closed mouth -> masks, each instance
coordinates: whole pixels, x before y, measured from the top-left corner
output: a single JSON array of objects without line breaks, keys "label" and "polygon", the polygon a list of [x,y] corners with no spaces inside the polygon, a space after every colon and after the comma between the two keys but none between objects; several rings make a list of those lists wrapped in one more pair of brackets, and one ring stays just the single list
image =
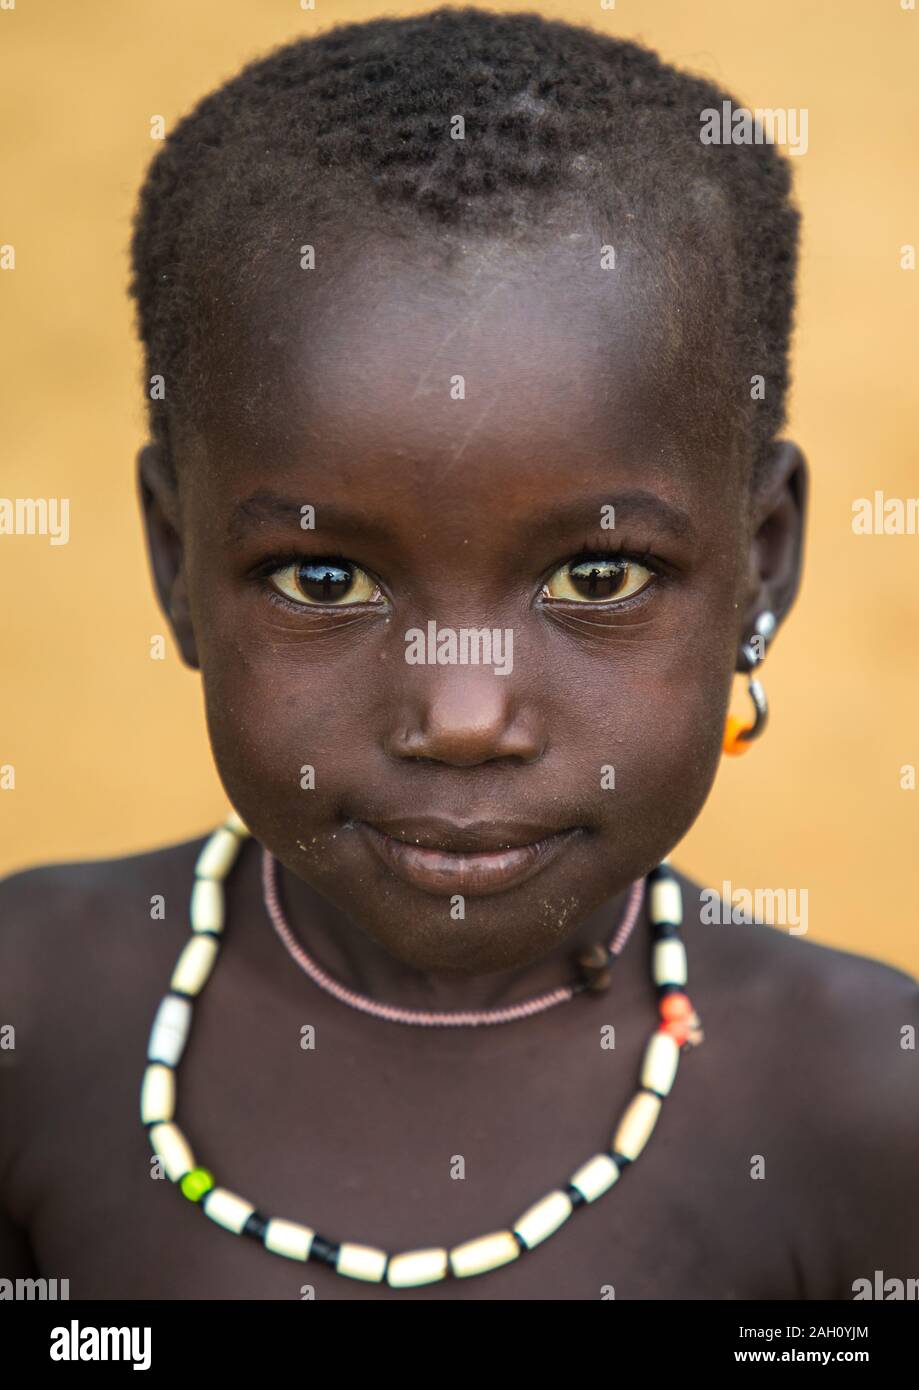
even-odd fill
[{"label": "closed mouth", "polygon": [[[444,827],[443,823],[417,822],[412,840],[389,833],[370,822],[354,822],[378,857],[404,881],[431,893],[478,896],[501,891],[523,882],[545,867],[573,840],[583,833],[584,827],[571,827],[561,831],[544,833],[537,839],[515,843],[507,842],[521,837],[522,827],[500,827],[493,823],[479,827]],[[482,848],[466,848],[484,840],[492,843]]]}]

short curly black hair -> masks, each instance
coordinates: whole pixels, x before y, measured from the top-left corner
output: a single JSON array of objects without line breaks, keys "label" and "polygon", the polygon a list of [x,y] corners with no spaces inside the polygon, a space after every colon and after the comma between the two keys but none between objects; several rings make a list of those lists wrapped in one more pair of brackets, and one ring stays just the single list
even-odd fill
[{"label": "short curly black hair", "polygon": [[[197,409],[207,387],[204,363],[222,301],[217,285],[237,299],[257,286],[261,274],[297,268],[304,227],[342,228],[363,217],[396,236],[426,230],[441,238],[495,235],[519,241],[547,234],[552,210],[569,202],[616,252],[632,244],[667,248],[657,259],[661,277],[678,288],[697,274],[715,293],[727,334],[725,395],[731,420],[741,420],[754,479],[784,421],[800,215],[792,202],[789,163],[771,143],[707,145],[700,140],[701,112],[732,98],[705,80],[677,70],[640,45],[530,13],[509,15],[472,8],[442,9],[418,17],[349,24],[278,47],[203,99],[170,133],[149,168],[133,223],[130,288],[144,350],[150,429],[176,473],[171,422]],[[751,375],[764,377],[765,398],[751,401]],[[153,376],[163,378],[166,394],[149,391]],[[464,138],[456,139],[456,115],[465,121]]]}]

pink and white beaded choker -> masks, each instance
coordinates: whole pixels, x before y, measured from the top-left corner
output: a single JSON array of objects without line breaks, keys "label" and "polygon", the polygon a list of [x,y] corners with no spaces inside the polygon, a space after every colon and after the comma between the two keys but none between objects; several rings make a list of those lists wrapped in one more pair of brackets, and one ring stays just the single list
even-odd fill
[{"label": "pink and white beaded choker", "polygon": [[[217,1185],[212,1172],[198,1165],[187,1139],[175,1123],[176,1073],[190,1030],[193,1004],[214,967],[225,923],[223,882],[250,832],[234,812],[208,839],[197,860],[191,900],[191,934],[176,963],[168,991],[159,1005],[151,1030],[140,1098],[141,1117],[152,1147],[170,1180],[216,1224],[261,1242],[267,1250],[292,1260],[321,1262],[346,1277],[403,1288],[486,1273],[511,1262],[552,1235],[580,1205],[590,1204],[613,1186],[646,1145],[674,1081],[681,1051],[704,1040],[699,1020],[686,993],[687,959],[678,931],[682,923],[682,896],[678,881],[666,861],[632,887],[623,920],[606,952],[612,957],[621,950],[637,919],[646,880],[649,891],[649,920],[654,936],[651,971],[661,1020],[646,1045],[638,1090],[618,1121],[608,1150],[593,1155],[563,1184],[535,1202],[510,1226],[449,1248],[433,1247],[391,1254],[368,1245],[330,1240],[304,1224],[262,1214],[246,1198]],[[435,1026],[474,1026],[515,1021],[570,999],[597,980],[606,980],[597,960],[587,962],[588,979],[503,1010],[439,1014],[387,1008],[338,985],[307,956],[288,928],[278,901],[273,858],[263,850],[263,882],[268,913],[289,950],[314,981],[347,1004],[389,1021]]]},{"label": "pink and white beaded choker", "polygon": [[262,849],[262,879],[265,907],[277,933],[289,954],[319,987],[350,1007],[387,1021],[420,1026],[471,1027],[505,1023],[532,1016],[558,1004],[566,1002],[585,990],[600,991],[608,987],[611,962],[621,953],[637,921],[645,890],[645,881],[641,878],[632,885],[620,925],[607,947],[597,946],[579,956],[577,962],[582,972],[581,978],[571,985],[558,988],[514,1005],[487,1010],[430,1012],[384,1005],[339,984],[310,957],[297,939],[286,919],[280,902],[277,880],[277,862],[267,849]]}]

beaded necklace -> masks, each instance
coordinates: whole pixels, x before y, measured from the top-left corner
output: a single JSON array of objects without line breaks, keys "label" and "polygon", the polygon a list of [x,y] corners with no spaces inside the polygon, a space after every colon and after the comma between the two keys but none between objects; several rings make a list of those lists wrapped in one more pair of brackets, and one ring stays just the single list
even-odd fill
[{"label": "beaded necklace", "polygon": [[566,1182],[531,1205],[511,1226],[465,1242],[452,1248],[427,1248],[392,1254],[360,1243],[332,1241],[301,1223],[263,1215],[246,1198],[217,1185],[211,1172],[199,1166],[186,1137],[175,1122],[176,1072],[190,1029],[193,1004],[215,965],[225,920],[223,882],[250,832],[234,812],[209,838],[198,857],[191,900],[191,936],[181,952],[152,1024],[141,1091],[141,1117],[152,1147],[170,1180],[215,1223],[235,1234],[257,1239],[267,1250],[293,1260],[322,1262],[343,1276],[402,1289],[485,1273],[511,1262],[552,1235],[579,1206],[593,1202],[612,1187],[645,1147],[674,1081],[681,1050],[704,1040],[699,1020],[686,993],[687,959],[678,931],[682,923],[682,897],[679,883],[666,860],[647,875],[650,921],[654,935],[652,977],[657,991],[660,1022],[646,1046],[638,1089],[618,1121],[609,1150],[590,1157]]},{"label": "beaded necklace", "polygon": [[318,986],[341,1002],[359,1011],[396,1023],[430,1027],[476,1027],[506,1023],[527,1017],[569,1001],[585,990],[599,992],[609,987],[611,965],[621,953],[637,921],[645,890],[645,880],[640,879],[632,885],[622,919],[611,941],[606,945],[596,945],[576,957],[582,977],[571,985],[560,987],[513,1005],[485,1010],[431,1011],[400,1008],[383,1004],[339,984],[311,958],[297,939],[286,918],[279,897],[276,872],[277,862],[267,849],[263,848],[262,863],[263,894],[266,910],[284,947],[295,962]]}]

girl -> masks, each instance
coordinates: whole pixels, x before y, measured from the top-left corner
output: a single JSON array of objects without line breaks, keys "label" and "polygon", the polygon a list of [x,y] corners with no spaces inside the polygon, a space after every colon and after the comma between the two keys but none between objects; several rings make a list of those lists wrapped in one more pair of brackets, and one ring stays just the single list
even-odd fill
[{"label": "girl", "polygon": [[[146,357],[151,435],[139,458],[139,486],[156,588],[185,663],[201,672],[213,755],[233,810],[218,833],[121,860],[39,868],[4,884],[3,1017],[17,1024],[16,1065],[4,1069],[0,1271],[69,1277],[71,1297],[149,1299],[849,1299],[859,1278],[919,1274],[915,1061],[901,1040],[919,1024],[919,986],[901,971],[755,923],[712,925],[698,887],[667,860],[704,805],[723,753],[749,749],[766,725],[759,667],[798,590],[806,497],[805,460],[781,437],[798,229],[786,163],[770,144],[704,144],[704,115],[729,98],[636,45],[533,16],[443,9],[421,18],[352,25],[283,47],[208,96],[169,136],[142,190],[132,246],[132,285]],[[726,717],[736,671],[750,677],[750,718]],[[181,796],[181,767],[163,768]]]}]

